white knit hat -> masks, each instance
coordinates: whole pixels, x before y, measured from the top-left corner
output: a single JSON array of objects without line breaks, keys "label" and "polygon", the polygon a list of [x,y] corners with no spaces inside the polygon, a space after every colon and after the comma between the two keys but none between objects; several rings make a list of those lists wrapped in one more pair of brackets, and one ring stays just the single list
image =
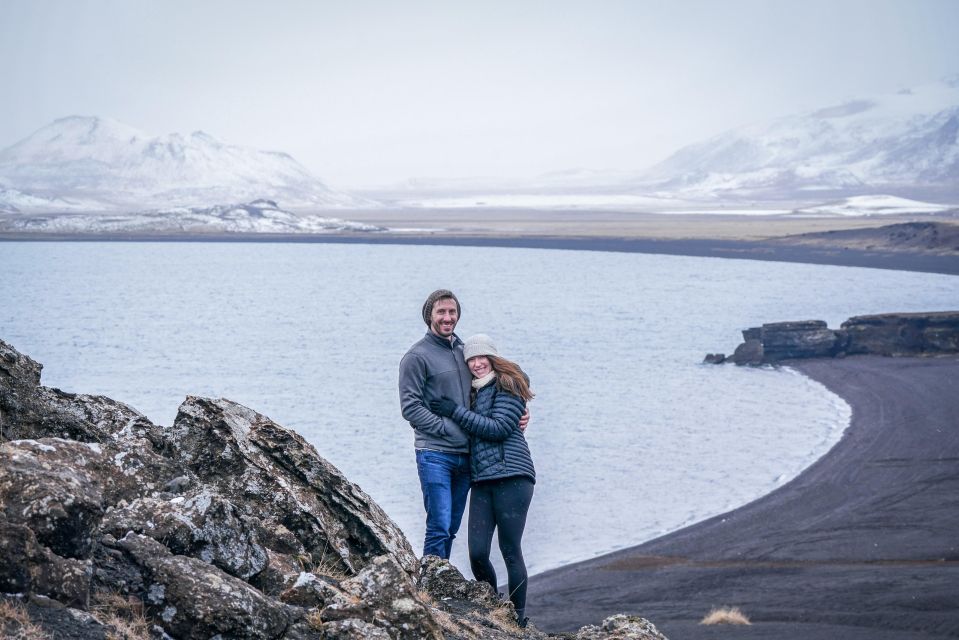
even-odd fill
[{"label": "white knit hat", "polygon": [[488,355],[499,356],[498,352],[490,337],[485,334],[476,334],[466,339],[464,343],[464,359],[467,360],[477,356]]}]

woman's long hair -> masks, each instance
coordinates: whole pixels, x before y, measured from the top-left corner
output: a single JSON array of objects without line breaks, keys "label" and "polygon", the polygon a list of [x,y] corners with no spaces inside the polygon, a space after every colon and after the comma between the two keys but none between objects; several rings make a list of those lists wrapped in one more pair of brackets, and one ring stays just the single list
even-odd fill
[{"label": "woman's long hair", "polygon": [[519,397],[526,401],[533,399],[534,395],[529,386],[528,378],[517,364],[504,358],[491,355],[487,356],[492,369],[497,375],[497,384],[503,390]]}]

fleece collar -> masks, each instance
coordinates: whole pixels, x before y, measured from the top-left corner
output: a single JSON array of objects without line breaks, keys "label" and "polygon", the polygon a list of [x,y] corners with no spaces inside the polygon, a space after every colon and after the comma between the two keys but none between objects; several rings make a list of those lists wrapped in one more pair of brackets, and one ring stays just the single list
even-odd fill
[{"label": "fleece collar", "polygon": [[462,340],[454,333],[452,335],[453,340],[448,340],[440,337],[431,331],[426,331],[426,337],[432,342],[437,345],[445,348],[451,350],[455,347],[462,344]]}]

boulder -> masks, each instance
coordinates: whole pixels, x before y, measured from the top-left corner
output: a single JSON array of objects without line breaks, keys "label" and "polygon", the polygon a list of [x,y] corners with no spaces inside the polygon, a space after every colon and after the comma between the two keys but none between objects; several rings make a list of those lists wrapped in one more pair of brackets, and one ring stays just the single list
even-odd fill
[{"label": "boulder", "polygon": [[161,621],[164,631],[173,637],[188,639],[207,639],[218,635],[233,638],[264,639],[281,637],[296,615],[290,607],[264,595],[247,583],[231,576],[197,558],[172,554],[165,546],[151,538],[131,532],[115,543],[114,548],[123,551],[142,576],[141,592],[132,594],[142,599],[150,613]]},{"label": "boulder", "polygon": [[48,597],[68,606],[85,607],[89,602],[90,588],[93,566],[90,561],[61,557],[40,543],[31,529],[21,524],[11,524],[0,515],[0,593],[33,594]]},{"label": "boulder", "polygon": [[413,640],[422,639],[443,640],[444,636],[442,629],[429,608],[415,589],[415,583],[401,566],[390,556],[381,556],[357,575],[340,583],[341,590],[353,598],[340,598],[323,608],[320,615],[321,620],[334,622],[349,619],[358,619],[372,624],[386,631],[390,637],[399,640]]},{"label": "boulder", "polygon": [[750,339],[738,346],[731,357],[726,361],[731,361],[738,365],[758,365],[764,363],[763,345],[761,341],[757,339]]},{"label": "boulder", "polygon": [[[141,439],[148,441],[152,450],[163,451],[167,442],[164,430],[127,405],[105,397],[67,393],[40,385],[41,366],[0,339],[0,423],[2,439],[9,440],[57,437],[84,442],[105,443],[112,440],[124,441],[130,444]],[[126,450],[133,451],[134,446],[127,446]]]},{"label": "boulder", "polygon": [[315,564],[335,565],[337,569],[352,574],[361,570],[380,555],[389,554],[410,576],[416,572],[417,562],[411,547],[395,523],[358,487],[350,482],[299,435],[280,426],[261,414],[229,400],[188,397],[180,408],[171,433],[173,453],[183,466],[218,493],[241,507],[243,514],[281,524],[295,536]]},{"label": "boulder", "polygon": [[146,535],[162,543],[174,554],[197,557],[220,568],[230,575],[246,580],[261,572],[267,565],[267,551],[258,539],[259,519],[242,514],[234,504],[208,491],[202,490],[188,497],[179,496],[168,499],[147,497],[137,499],[125,506],[114,509],[105,517],[101,525],[101,530],[120,538],[130,531]]},{"label": "boulder", "polygon": [[764,362],[773,362],[793,358],[827,357],[835,355],[841,342],[837,332],[829,329],[824,321],[813,320],[764,324],[760,329],[760,341],[762,342]]},{"label": "boulder", "polygon": [[605,619],[600,626],[585,626],[574,636],[574,640],[599,640],[603,639],[632,640],[667,640],[650,621],[639,617],[620,614]]},{"label": "boulder", "polygon": [[17,440],[0,444],[0,502],[5,520],[10,524],[26,526],[35,534],[37,541],[61,557],[82,559],[88,557],[92,548],[94,536],[104,512],[103,482],[95,470],[104,466],[101,448],[95,443],[82,443],[56,438],[45,438],[41,440]]}]

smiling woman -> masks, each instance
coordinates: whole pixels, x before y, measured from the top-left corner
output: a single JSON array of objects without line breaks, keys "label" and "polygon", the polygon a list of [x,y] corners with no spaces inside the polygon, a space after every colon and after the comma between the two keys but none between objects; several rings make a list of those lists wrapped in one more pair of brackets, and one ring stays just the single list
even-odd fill
[{"label": "smiling woman", "polygon": [[[782,485],[834,444],[848,420],[848,406],[818,384],[790,370],[702,366],[702,355],[717,345],[730,344],[742,328],[779,320],[817,318],[835,326],[850,316],[883,312],[949,310],[959,298],[959,277],[869,269],[619,253],[435,246],[209,243],[4,243],[0,244],[0,286],[2,339],[44,364],[44,384],[69,391],[102,394],[127,402],[160,424],[170,425],[185,395],[225,397],[244,404],[301,433],[328,459],[372,495],[416,545],[425,535],[420,487],[411,446],[414,434],[402,416],[397,396],[397,362],[426,329],[420,304],[436,285],[452,286],[464,309],[455,331],[462,336],[484,331],[497,337],[497,348],[522,365],[537,395],[526,437],[536,460],[537,486],[522,544],[530,574],[641,541],[746,502]],[[454,544],[452,559],[464,571],[470,567],[465,544]],[[476,264],[497,264],[499,269],[477,271]],[[524,273],[524,286],[516,286],[515,273]]]},{"label": "smiling woman", "polygon": [[536,477],[531,456],[520,421],[527,401],[533,398],[527,378],[518,365],[501,356],[489,336],[478,333],[465,341],[462,354],[473,375],[470,405],[464,406],[445,396],[429,403],[432,411],[452,419],[469,434],[470,479],[469,556],[474,578],[489,583],[494,591],[498,588],[496,572],[490,560],[491,543],[495,530],[508,574],[508,595],[515,608],[520,626],[527,627],[526,608],[527,571],[522,549],[522,540]]}]

